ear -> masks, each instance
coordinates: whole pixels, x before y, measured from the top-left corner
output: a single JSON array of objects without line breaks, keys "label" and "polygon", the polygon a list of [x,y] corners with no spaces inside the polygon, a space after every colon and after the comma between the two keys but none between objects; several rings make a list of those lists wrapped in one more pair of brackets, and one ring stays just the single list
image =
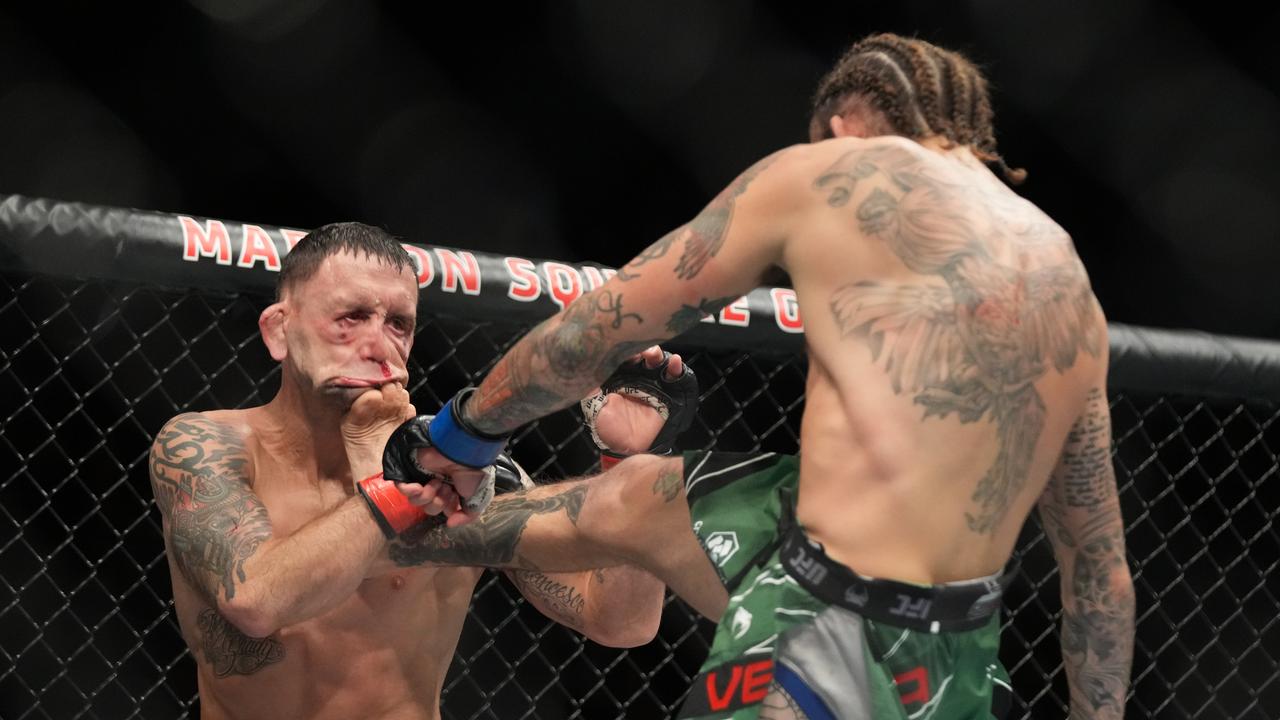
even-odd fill
[{"label": "ear", "polygon": [[866,138],[870,136],[868,129],[858,113],[850,113],[844,116],[835,115],[830,118],[830,128],[834,137],[853,137]]},{"label": "ear", "polygon": [[272,358],[278,362],[283,361],[287,355],[287,345],[285,337],[285,326],[287,315],[287,307],[284,301],[272,304],[260,314],[259,321],[260,332],[264,342]]}]

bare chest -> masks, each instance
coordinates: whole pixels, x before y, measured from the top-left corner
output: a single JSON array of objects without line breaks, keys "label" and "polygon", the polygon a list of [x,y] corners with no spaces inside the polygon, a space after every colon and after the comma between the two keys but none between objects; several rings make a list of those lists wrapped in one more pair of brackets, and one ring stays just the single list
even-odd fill
[{"label": "bare chest", "polygon": [[[179,602],[179,609],[198,615],[183,623],[198,630],[193,634],[201,675],[201,693],[208,706],[225,708],[231,716],[250,708],[280,710],[278,717],[379,717],[396,715],[395,708],[418,708],[424,717],[434,717],[440,684],[457,643],[480,571],[472,568],[412,568],[364,579],[351,595],[323,615],[283,628],[269,638],[246,638],[210,609]],[[309,524],[349,499],[351,492],[343,483],[292,478],[293,482],[282,482],[278,474],[274,483],[258,483],[255,489],[268,511],[275,539],[293,538]]]}]

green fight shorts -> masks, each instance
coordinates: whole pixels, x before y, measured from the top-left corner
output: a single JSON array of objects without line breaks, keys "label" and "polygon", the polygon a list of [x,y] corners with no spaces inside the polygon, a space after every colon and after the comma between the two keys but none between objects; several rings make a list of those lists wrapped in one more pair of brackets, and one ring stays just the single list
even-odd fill
[{"label": "green fight shorts", "polygon": [[694,452],[684,454],[684,478],[694,531],[731,597],[717,627],[712,648],[678,717],[743,720],[770,715],[788,709],[809,720],[986,720],[1003,717],[1010,701],[1009,679],[998,659],[1000,598],[1012,572],[966,582],[924,586],[864,577],[831,559],[791,520],[800,466],[798,457],[769,454]]}]

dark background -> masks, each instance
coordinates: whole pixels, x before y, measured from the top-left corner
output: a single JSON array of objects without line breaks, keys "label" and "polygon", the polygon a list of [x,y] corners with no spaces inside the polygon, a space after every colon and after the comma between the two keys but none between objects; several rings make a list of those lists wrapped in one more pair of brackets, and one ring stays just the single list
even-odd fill
[{"label": "dark background", "polygon": [[303,227],[352,218],[384,226],[408,240],[566,260],[592,259],[616,265],[692,215],[739,171],[772,149],[804,140],[808,97],[817,80],[850,42],[873,31],[911,33],[972,54],[993,80],[1000,148],[1011,163],[1031,171],[1022,192],[1060,221],[1074,237],[1112,321],[1280,338],[1280,203],[1280,64],[1273,39],[1280,11],[1218,2],[1187,7],[1137,0],[840,3],[667,0],[457,4],[323,0],[190,0],[166,3],[21,3],[0,10],[0,191]]},{"label": "dark background", "polygon": [[[350,218],[380,224],[412,241],[616,265],[695,212],[739,171],[772,149],[803,140],[809,91],[847,43],[874,31],[912,33],[970,53],[991,74],[1002,152],[1032,174],[1023,191],[1072,232],[1112,320],[1280,338],[1280,162],[1280,60],[1273,40],[1280,9],[1249,12],[1221,1],[1190,9],[1137,0],[798,3],[586,0],[514,6],[296,0],[192,0],[162,4],[0,4],[0,191],[301,227]],[[234,407],[264,400],[277,381],[256,337],[257,298],[25,275],[0,267],[0,667],[0,716],[175,718],[194,703],[194,672],[174,622],[156,512],[146,491],[146,446],[164,419],[191,407]],[[1132,717],[1279,718],[1276,501],[1280,414],[1273,398],[1247,404],[1134,393],[1112,387],[1116,455],[1140,610],[1131,713]],[[680,697],[705,653],[705,638],[677,606],[665,616],[662,641],[620,658],[521,616],[502,585],[479,591],[451,673],[448,717],[465,717],[491,693],[498,718],[540,703],[547,718],[572,705],[590,717],[657,717]],[[695,360],[708,385],[695,446],[793,448],[803,364],[739,355]],[[1064,696],[1054,619],[1058,583],[1037,525],[1030,523],[1020,583],[1008,596],[1004,657],[1031,718],[1061,718]],[[505,342],[484,328],[423,323],[415,356],[423,408],[476,379]],[[520,450],[564,463],[568,415],[527,431]]]}]

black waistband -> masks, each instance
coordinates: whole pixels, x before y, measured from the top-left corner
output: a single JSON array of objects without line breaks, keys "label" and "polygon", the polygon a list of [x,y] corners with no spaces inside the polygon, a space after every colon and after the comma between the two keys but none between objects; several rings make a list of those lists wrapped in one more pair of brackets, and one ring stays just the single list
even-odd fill
[{"label": "black waistband", "polygon": [[780,556],[787,573],[800,585],[821,600],[853,611],[866,618],[898,627],[933,633],[971,630],[983,626],[999,609],[1002,595],[1016,573],[1017,563],[1012,561],[1002,574],[972,581],[925,586],[862,576],[827,556],[821,545],[809,539],[797,524],[784,528]]}]

